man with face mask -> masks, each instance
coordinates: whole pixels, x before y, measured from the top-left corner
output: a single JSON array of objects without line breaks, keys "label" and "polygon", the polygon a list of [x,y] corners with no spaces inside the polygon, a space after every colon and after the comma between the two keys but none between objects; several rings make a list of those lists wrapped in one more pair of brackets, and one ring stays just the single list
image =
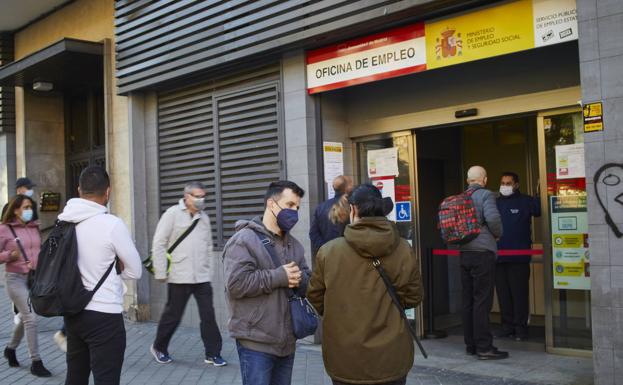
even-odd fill
[{"label": "man with face mask", "polygon": [[[223,255],[227,296],[231,316],[229,322],[230,335],[236,339],[243,385],[290,385],[296,345],[288,303],[288,287],[301,297],[305,294],[310,273],[305,260],[303,246],[289,233],[298,220],[298,211],[304,191],[292,181],[280,181],[271,183],[265,195],[265,210],[263,216],[249,220],[241,220],[236,223],[236,232],[225,246]],[[280,265],[276,267],[265,244],[273,248],[280,261]]]},{"label": "man with face mask", "polygon": [[[214,267],[213,258],[213,242],[209,217],[205,211],[206,189],[201,182],[190,182],[185,186],[184,195],[177,205],[171,207],[162,215],[155,232],[152,249],[154,272],[156,280],[167,283],[168,292],[166,305],[158,325],[156,338],[149,350],[159,364],[167,364],[173,362],[168,350],[170,341],[181,320],[187,303],[192,294],[195,298],[199,312],[201,335],[205,350],[205,363],[220,367],[228,364],[221,358],[222,339],[216,322],[213,304],[213,293],[211,285]],[[187,234],[169,256],[167,250],[185,234]]]},{"label": "man with face mask", "polygon": [[[21,177],[16,180],[15,187],[17,195],[24,195],[30,198],[35,201],[33,188],[36,186],[29,178],[25,177]],[[37,206],[36,203],[33,207],[33,220],[38,220]],[[5,217],[4,216],[8,207],[8,203],[3,206],[1,217]]]},{"label": "man with face mask", "polygon": [[[530,255],[519,255],[515,256],[500,256],[497,261],[496,268],[496,289],[502,317],[502,330],[495,334],[499,337],[509,337],[520,341],[528,338],[529,299]],[[501,216],[504,232],[498,243],[498,250],[528,249],[532,248],[531,229],[532,217],[539,217],[541,213],[540,200],[523,194],[519,191],[519,176],[513,172],[506,172],[501,176],[500,189],[500,195],[497,200],[497,206]]]}]

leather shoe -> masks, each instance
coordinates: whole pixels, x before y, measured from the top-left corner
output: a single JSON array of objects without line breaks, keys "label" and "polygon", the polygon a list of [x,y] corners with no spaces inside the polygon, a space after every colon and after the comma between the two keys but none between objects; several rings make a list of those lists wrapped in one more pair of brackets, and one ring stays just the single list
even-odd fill
[{"label": "leather shoe", "polygon": [[494,347],[488,351],[484,352],[478,352],[477,355],[479,360],[496,360],[505,359],[509,357],[509,353],[508,352],[500,351],[496,348]]}]

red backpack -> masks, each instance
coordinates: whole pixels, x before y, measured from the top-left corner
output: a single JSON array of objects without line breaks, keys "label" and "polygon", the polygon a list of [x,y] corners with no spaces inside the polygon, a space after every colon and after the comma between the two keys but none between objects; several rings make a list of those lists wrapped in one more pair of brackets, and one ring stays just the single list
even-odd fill
[{"label": "red backpack", "polygon": [[441,233],[441,238],[448,244],[465,244],[476,238],[480,233],[481,226],[478,219],[475,206],[472,197],[471,197],[475,190],[468,190],[463,193],[445,198],[440,205],[438,214],[439,220],[438,227]]}]

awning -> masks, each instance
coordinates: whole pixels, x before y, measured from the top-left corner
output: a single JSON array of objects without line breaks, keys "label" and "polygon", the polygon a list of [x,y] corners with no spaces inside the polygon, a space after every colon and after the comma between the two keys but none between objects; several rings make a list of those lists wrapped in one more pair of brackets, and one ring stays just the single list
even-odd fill
[{"label": "awning", "polygon": [[40,81],[51,82],[54,86],[54,90],[59,90],[83,87],[97,87],[103,85],[103,44],[66,38],[58,42],[40,50],[19,60],[0,67],[0,86],[14,86],[31,87],[34,82]]}]

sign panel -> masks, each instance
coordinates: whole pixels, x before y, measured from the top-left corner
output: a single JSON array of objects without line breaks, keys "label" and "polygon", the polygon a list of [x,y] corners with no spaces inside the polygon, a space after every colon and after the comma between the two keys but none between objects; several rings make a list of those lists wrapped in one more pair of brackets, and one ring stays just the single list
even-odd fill
[{"label": "sign panel", "polygon": [[396,216],[396,221],[399,222],[411,222],[411,202],[409,201],[404,201],[402,202],[396,202],[395,206]]},{"label": "sign panel", "polygon": [[339,142],[323,142],[323,151],[324,173],[325,182],[330,183],[337,177],[344,174],[343,148],[343,144]]},{"label": "sign panel", "polygon": [[584,105],[583,110],[584,132],[588,132],[603,131],[603,121],[602,102],[597,102],[595,103],[591,103]]},{"label": "sign panel", "polygon": [[552,243],[553,269],[554,288],[565,289],[590,290],[590,260],[588,240],[588,219],[586,205],[586,196],[551,196]]},{"label": "sign panel", "polygon": [[585,164],[584,143],[579,144],[563,145],[555,146],[556,164],[556,179],[564,179],[585,178]]},{"label": "sign panel", "polygon": [[367,156],[367,161],[368,177],[373,178],[389,176],[395,177],[399,175],[398,162],[398,148],[396,147],[368,151]]},{"label": "sign panel", "polygon": [[566,42],[578,39],[578,25],[576,11],[576,0],[533,0],[533,13],[534,37],[535,47],[539,47]]},{"label": "sign panel", "polygon": [[481,59],[526,50],[534,47],[534,35],[532,17],[531,1],[522,0],[473,12],[439,21],[426,24],[427,68],[432,69]]},{"label": "sign panel", "polygon": [[307,86],[310,94],[412,73],[426,70],[426,53],[423,22],[413,25],[392,30],[360,39],[353,40],[317,50],[308,52],[307,59]]}]

